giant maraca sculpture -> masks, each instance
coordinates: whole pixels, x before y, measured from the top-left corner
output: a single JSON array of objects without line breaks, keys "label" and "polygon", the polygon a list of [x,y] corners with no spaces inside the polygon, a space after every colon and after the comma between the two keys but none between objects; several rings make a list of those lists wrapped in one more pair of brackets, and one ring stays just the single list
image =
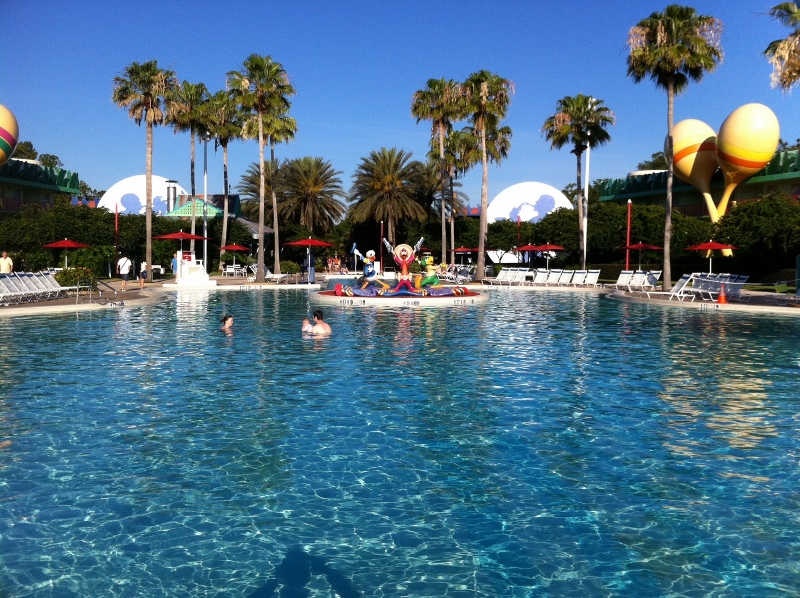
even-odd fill
[{"label": "giant maraca sculpture", "polygon": [[19,138],[19,130],[17,121],[12,112],[4,106],[0,104],[0,166],[6,163],[10,157],[16,145]]},{"label": "giant maraca sculpture", "polygon": [[720,167],[724,175],[725,189],[717,208],[718,216],[724,216],[730,197],[737,185],[759,171],[767,165],[774,155],[779,142],[780,130],[777,117],[768,107],[758,103],[750,103],[742,106],[733,111],[724,121],[717,136],[717,155]]},{"label": "giant maraca sculpture", "polygon": [[673,167],[675,176],[681,180],[695,186],[704,195],[711,221],[716,223],[719,218],[717,209],[710,192],[710,181],[718,166],[716,150],[716,134],[708,124],[696,119],[685,119],[674,125],[673,130]]}]

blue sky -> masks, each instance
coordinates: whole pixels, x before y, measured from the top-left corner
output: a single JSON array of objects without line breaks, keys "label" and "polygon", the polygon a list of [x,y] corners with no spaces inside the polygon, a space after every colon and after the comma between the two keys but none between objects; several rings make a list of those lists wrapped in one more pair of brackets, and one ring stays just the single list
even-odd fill
[{"label": "blue sky", "polygon": [[[32,141],[38,152],[55,154],[93,188],[106,189],[119,180],[145,171],[145,132],[112,103],[113,78],[131,63],[155,59],[183,80],[205,83],[211,92],[224,89],[226,72],[237,69],[250,53],[269,55],[284,65],[297,92],[290,112],[299,125],[295,142],[277,147],[278,159],[321,155],[339,171],[346,190],[361,158],[382,147],[398,147],[424,160],[430,134],[430,123],[417,124],[410,114],[410,98],[430,78],[464,79],[482,68],[514,81],[516,91],[505,122],[514,130],[510,155],[501,165],[489,168],[489,199],[514,183],[537,180],[561,188],[575,180],[575,160],[567,148],[553,152],[539,130],[561,97],[581,93],[602,99],[617,114],[611,143],[591,153],[590,178],[621,177],[662,147],[666,129],[666,94],[647,81],[635,85],[626,75],[626,35],[631,26],[669,2],[644,0],[506,1],[255,1],[208,1],[170,0],[141,4],[116,1],[0,0],[0,20],[11,33],[0,55],[0,102],[15,112],[23,140]],[[740,105],[758,101],[772,108],[781,123],[781,137],[792,141],[800,136],[798,98],[770,87],[770,66],[761,54],[768,43],[789,33],[766,14],[776,0],[707,0],[687,3],[724,21],[724,63],[676,99],[675,119],[698,118],[717,130],[727,115]],[[190,137],[160,126],[154,136],[154,174],[176,179],[184,188],[190,189]],[[235,142],[230,149],[231,181],[234,185],[259,154],[256,141]],[[222,155],[209,146],[208,193],[222,192]],[[480,203],[480,167],[462,179],[472,206]],[[203,193],[202,149],[197,160],[197,192]]]}]

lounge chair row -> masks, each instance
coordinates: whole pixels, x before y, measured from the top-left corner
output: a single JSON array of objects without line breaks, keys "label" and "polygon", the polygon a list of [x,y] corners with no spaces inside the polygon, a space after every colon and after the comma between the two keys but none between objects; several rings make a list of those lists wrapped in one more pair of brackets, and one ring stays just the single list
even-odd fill
[{"label": "lounge chair row", "polygon": [[492,286],[531,286],[554,287],[600,287],[599,280],[600,270],[590,270],[546,269],[538,268],[533,270],[525,268],[504,267],[496,277],[483,279],[482,284]]},{"label": "lounge chair row", "polygon": [[[266,269],[265,274],[265,282],[269,282],[282,283],[288,278],[288,274],[274,274],[268,269]],[[252,274],[247,278],[248,282],[255,282],[257,273],[257,265],[250,265],[249,268]]]},{"label": "lounge chair row", "polygon": [[63,287],[55,279],[52,272],[16,272],[8,274],[0,274],[0,303],[7,305],[12,303],[17,304],[21,303],[39,301],[43,299],[50,299],[67,296],[69,291],[78,292],[81,287]]},{"label": "lounge chair row", "polygon": [[662,271],[622,270],[619,275],[617,281],[614,283],[604,285],[604,288],[608,289],[625,290],[629,292],[650,290],[651,291],[656,291],[661,277]]},{"label": "lounge chair row", "polygon": [[645,289],[634,291],[649,298],[665,298],[669,300],[675,299],[679,301],[700,299],[702,301],[717,301],[722,288],[724,285],[727,301],[749,301],[750,296],[741,294],[742,287],[748,279],[747,275],[699,273],[683,274],[670,291],[650,291]]}]

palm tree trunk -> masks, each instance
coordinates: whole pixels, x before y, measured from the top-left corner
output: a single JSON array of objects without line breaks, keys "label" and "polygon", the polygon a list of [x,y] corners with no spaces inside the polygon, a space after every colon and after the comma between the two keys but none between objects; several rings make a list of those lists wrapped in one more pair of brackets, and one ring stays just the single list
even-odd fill
[{"label": "palm tree trunk", "polygon": [[280,251],[278,221],[277,199],[276,190],[276,184],[275,179],[277,175],[276,171],[275,156],[274,148],[275,144],[274,139],[270,136],[270,146],[271,156],[270,169],[271,191],[273,218],[274,256],[274,274],[280,274]]},{"label": "palm tree trunk", "polygon": [[[196,232],[196,219],[195,196],[196,192],[195,181],[195,159],[196,155],[195,150],[195,139],[194,130],[190,128],[191,150],[191,162],[190,166],[191,172],[191,199],[192,203],[191,224],[191,233],[193,236]],[[190,242],[190,250],[192,254],[194,254],[195,248],[195,241],[193,238]]]},{"label": "palm tree trunk", "polygon": [[451,199],[450,211],[450,235],[451,241],[450,250],[450,263],[455,263],[455,257],[454,250],[455,246],[454,225],[455,216],[454,211],[455,202],[453,192],[453,178],[452,173],[449,179],[450,201]]},{"label": "palm tree trunk", "polygon": [[439,133],[440,166],[441,206],[441,261],[446,262],[446,244],[447,240],[446,227],[446,193],[445,188],[446,174],[446,170],[444,147],[444,126],[440,126]]},{"label": "palm tree trunk", "polygon": [[584,221],[583,214],[584,209],[582,185],[582,153],[579,149],[579,142],[576,142],[576,146],[574,152],[577,159],[577,196],[579,240],[580,260],[580,265],[581,269],[585,269],[584,250],[584,244],[583,225]]},{"label": "palm tree trunk", "polygon": [[146,128],[147,143],[146,164],[146,249],[145,258],[147,271],[150,272],[152,268],[152,216],[153,199],[152,190],[152,162],[153,140],[153,125],[148,121]]},{"label": "palm tree trunk", "polygon": [[[224,186],[224,208],[222,228],[221,244],[220,247],[223,247],[227,245],[227,234],[229,210],[228,181],[228,151],[227,144],[223,144],[223,149]],[[225,251],[221,249],[220,252],[220,261],[222,261]]]},{"label": "palm tree trunk", "polygon": [[265,200],[264,169],[264,144],[262,114],[258,112],[259,136],[259,170],[260,174],[259,209],[259,237],[257,259],[257,269],[256,282],[262,283],[265,282],[264,236],[263,231],[264,224]]},{"label": "palm tree trunk", "polygon": [[477,259],[477,265],[476,280],[480,281],[484,278],[485,268],[485,255],[487,231],[488,191],[488,158],[487,153],[485,124],[483,120],[480,121],[481,140],[482,162],[481,208],[479,230],[479,253]]},{"label": "palm tree trunk", "polygon": [[673,201],[672,192],[674,168],[673,163],[673,132],[674,110],[674,86],[672,80],[667,85],[668,107],[668,131],[666,147],[666,158],[668,163],[666,193],[665,208],[665,216],[663,261],[663,291],[671,290],[672,286],[671,271],[671,250],[670,252],[672,229],[672,209]]}]

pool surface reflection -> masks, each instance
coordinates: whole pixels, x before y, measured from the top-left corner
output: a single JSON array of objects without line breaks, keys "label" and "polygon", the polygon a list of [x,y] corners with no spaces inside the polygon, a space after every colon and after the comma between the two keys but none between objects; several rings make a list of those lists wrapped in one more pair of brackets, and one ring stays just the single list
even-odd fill
[{"label": "pool surface reflection", "polygon": [[[270,292],[181,292],[176,301],[134,309],[0,320],[0,596],[251,596],[372,597],[695,596],[773,596],[795,593],[800,586],[799,493],[800,322],[794,319],[621,304],[592,294],[495,292],[487,305],[460,310],[325,309],[335,335],[322,339],[301,339],[300,321],[313,307],[305,290]],[[218,321],[223,312],[235,315],[234,335],[221,334]]]}]

